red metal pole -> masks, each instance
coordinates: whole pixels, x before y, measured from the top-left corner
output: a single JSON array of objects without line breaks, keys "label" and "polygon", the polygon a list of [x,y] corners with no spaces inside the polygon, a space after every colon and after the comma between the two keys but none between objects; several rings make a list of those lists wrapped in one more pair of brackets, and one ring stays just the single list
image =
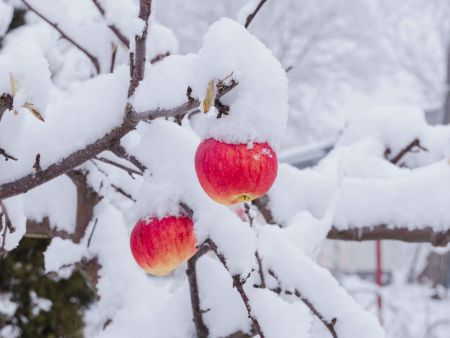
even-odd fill
[{"label": "red metal pole", "polygon": [[382,248],[381,241],[377,239],[376,244],[376,263],[375,282],[379,289],[377,295],[377,303],[378,315],[380,323],[383,323],[382,316],[382,306],[383,308],[381,293],[380,295],[381,290],[380,289],[383,285],[383,279],[382,258]]}]

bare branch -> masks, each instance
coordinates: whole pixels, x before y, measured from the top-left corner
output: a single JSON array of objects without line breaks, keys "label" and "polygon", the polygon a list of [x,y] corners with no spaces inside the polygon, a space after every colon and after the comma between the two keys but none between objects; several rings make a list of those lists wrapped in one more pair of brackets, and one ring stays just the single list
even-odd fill
[{"label": "bare branch", "polygon": [[101,73],[100,72],[100,65],[98,59],[87,50],[74,40],[68,35],[60,28],[59,28],[58,24],[51,21],[29,4],[27,0],[21,0],[29,10],[33,12],[43,20],[46,22],[61,34],[62,37],[73,45],[87,56],[95,67],[97,74]]},{"label": "bare branch", "polygon": [[246,21],[244,27],[247,28],[248,28],[254,18],[260,10],[264,4],[265,4],[267,0],[260,0],[259,4],[257,6],[254,11],[250,14],[248,16],[246,19]]},{"label": "bare branch", "polygon": [[[404,148],[395,156],[391,159],[389,161],[394,164],[399,164],[399,163],[407,153],[412,152],[415,147],[419,149],[424,151],[428,151],[426,148],[421,145],[420,141],[416,138]],[[388,147],[385,152],[385,157],[387,158],[391,151]]]},{"label": "bare branch", "polygon": [[[120,31],[116,25],[112,24],[108,25],[108,26],[111,30],[122,43],[128,48],[129,48],[130,44],[130,42],[128,38]],[[98,0],[92,0],[93,3],[97,8],[103,17],[105,17],[106,13],[104,9]]]}]

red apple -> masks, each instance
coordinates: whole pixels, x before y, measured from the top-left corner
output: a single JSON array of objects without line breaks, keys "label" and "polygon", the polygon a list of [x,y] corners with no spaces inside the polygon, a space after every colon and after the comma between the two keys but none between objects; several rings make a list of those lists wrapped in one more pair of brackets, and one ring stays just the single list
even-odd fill
[{"label": "red apple", "polygon": [[135,260],[145,271],[154,275],[159,276],[166,275],[193,256],[197,252],[193,221],[189,217],[176,216],[170,216],[161,219],[155,218],[141,220],[137,222],[131,234],[130,241],[131,250]]},{"label": "red apple", "polygon": [[245,202],[253,200],[263,195],[270,189],[277,175],[277,155],[267,143],[255,143],[251,145],[243,144],[230,144],[218,141],[214,139],[207,139],[200,144],[195,155],[195,165],[197,176],[202,187],[207,194],[213,199],[219,203],[227,205],[241,202]]}]

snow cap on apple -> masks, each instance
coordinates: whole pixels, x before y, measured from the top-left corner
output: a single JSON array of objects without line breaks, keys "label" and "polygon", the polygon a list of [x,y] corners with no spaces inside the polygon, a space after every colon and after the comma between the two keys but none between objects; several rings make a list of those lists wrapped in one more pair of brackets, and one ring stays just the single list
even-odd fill
[{"label": "snow cap on apple", "polygon": [[211,92],[211,81],[217,83],[222,80],[225,84],[232,80],[239,84],[227,94],[220,98],[220,102],[230,108],[228,114],[218,118],[218,110],[212,106],[207,115],[194,121],[194,127],[200,134],[203,140],[197,151],[195,161],[197,175],[200,183],[207,194],[216,201],[223,204],[231,204],[253,200],[265,194],[270,188],[276,178],[277,168],[277,158],[276,153],[285,130],[288,110],[287,79],[282,66],[267,48],[241,25],[229,19],[222,19],[211,26],[205,37],[205,42],[194,65],[193,90],[203,102]]}]

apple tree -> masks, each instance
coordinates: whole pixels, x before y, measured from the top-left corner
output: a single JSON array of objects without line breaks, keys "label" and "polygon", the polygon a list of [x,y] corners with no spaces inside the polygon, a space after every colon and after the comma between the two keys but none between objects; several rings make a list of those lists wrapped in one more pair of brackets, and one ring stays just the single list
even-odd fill
[{"label": "apple tree", "polygon": [[[82,271],[99,298],[84,314],[85,337],[363,337],[383,338],[385,334],[376,318],[362,309],[327,270],[317,264],[317,255],[325,238],[350,240],[393,239],[446,245],[449,238],[446,184],[450,178],[446,156],[447,129],[435,130],[425,123],[422,112],[406,108],[396,112],[378,111],[360,115],[346,128],[335,150],[314,169],[299,170],[276,161],[286,126],[288,109],[288,82],[283,68],[268,48],[246,30],[266,1],[251,1],[241,12],[242,22],[222,18],[210,26],[197,53],[177,55],[178,42],[172,31],[158,23],[150,0],[84,0],[21,0],[13,5],[27,10],[25,25],[4,35],[0,63],[0,152],[1,250],[4,255],[18,245],[23,236],[52,238],[45,254],[45,270],[64,280],[75,270]],[[12,18],[13,4],[2,1],[2,29]],[[431,184],[434,188],[431,194],[422,194]]]}]

